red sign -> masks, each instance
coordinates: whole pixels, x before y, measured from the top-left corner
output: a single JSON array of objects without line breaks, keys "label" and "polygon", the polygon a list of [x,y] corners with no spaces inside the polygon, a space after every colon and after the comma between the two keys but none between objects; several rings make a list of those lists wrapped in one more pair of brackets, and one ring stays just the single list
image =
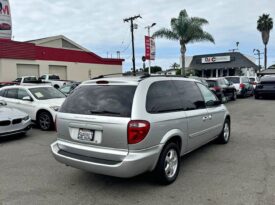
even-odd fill
[{"label": "red sign", "polygon": [[146,60],[155,60],[155,43],[154,38],[147,36],[145,36],[145,56]]}]

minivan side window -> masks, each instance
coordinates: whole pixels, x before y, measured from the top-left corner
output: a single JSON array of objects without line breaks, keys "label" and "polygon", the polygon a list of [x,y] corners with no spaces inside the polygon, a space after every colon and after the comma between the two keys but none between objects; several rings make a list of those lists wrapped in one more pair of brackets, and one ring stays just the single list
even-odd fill
[{"label": "minivan side window", "polygon": [[178,93],[178,96],[182,97],[181,98],[182,103],[184,111],[200,109],[205,109],[206,107],[204,100],[199,89],[195,83],[191,81],[174,80],[173,83],[174,83]]},{"label": "minivan side window", "polygon": [[198,87],[199,87],[204,98],[206,104],[207,104],[212,101],[212,102],[217,101],[217,99],[215,95],[205,86],[199,83],[197,83]]},{"label": "minivan side window", "polygon": [[157,113],[166,113],[171,112],[182,111],[183,107],[177,92],[176,91],[175,87],[172,83],[171,81],[160,81],[152,83],[148,90],[146,102],[146,109],[148,113],[156,114]]}]

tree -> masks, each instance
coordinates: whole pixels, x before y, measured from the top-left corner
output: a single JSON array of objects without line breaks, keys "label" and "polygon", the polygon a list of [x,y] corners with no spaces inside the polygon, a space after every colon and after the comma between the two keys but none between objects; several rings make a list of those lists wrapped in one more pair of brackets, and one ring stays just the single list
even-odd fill
[{"label": "tree", "polygon": [[215,43],[214,39],[210,33],[204,31],[202,27],[207,24],[209,22],[205,19],[197,17],[189,17],[186,10],[182,10],[179,14],[178,18],[172,18],[170,23],[171,25],[171,29],[163,28],[157,31],[153,34],[153,37],[167,38],[166,39],[179,41],[181,49],[180,48],[182,64],[181,72],[183,76],[185,73],[185,60],[186,46],[189,42],[190,43],[205,41],[209,41],[213,43]]},{"label": "tree", "polygon": [[270,32],[273,28],[273,20],[270,16],[269,18],[269,14],[264,14],[261,16],[259,16],[259,18],[257,22],[257,30],[261,32],[262,36],[263,44],[265,45],[264,58],[264,68],[267,69],[267,45],[269,40],[270,34]]},{"label": "tree", "polygon": [[170,68],[175,69],[179,69],[180,67],[180,65],[175,62],[176,63],[173,63],[170,67]]}]

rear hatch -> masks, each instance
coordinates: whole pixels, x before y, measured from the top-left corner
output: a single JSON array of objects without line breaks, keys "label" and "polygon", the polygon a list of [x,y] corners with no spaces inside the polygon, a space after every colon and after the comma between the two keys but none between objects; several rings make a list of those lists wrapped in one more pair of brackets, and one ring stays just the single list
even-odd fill
[{"label": "rear hatch", "polygon": [[59,113],[58,113],[56,122],[57,126],[58,138],[67,141],[82,145],[86,145],[89,147],[115,150],[128,150],[127,129],[128,124],[131,118],[133,99],[137,85],[126,83],[115,83],[103,81],[98,81],[97,83],[85,84],[78,87],[66,100],[62,106]]},{"label": "rear hatch", "polygon": [[264,78],[260,80],[262,81],[258,84],[257,88],[261,90],[267,91],[271,91],[275,92],[275,77],[262,77]]},{"label": "rear hatch", "polygon": [[233,83],[234,86],[236,90],[239,90],[240,89],[240,85],[241,81],[240,83],[240,77],[226,77],[227,80]]}]

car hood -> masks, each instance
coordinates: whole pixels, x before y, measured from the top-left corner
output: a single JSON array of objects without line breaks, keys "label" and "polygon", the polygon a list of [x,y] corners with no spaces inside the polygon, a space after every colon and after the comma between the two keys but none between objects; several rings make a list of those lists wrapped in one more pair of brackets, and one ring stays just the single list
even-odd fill
[{"label": "car hood", "polygon": [[42,100],[41,100],[38,102],[42,105],[46,105],[47,107],[56,106],[61,106],[65,100],[67,98],[55,98],[57,99]]},{"label": "car hood", "polygon": [[0,107],[0,120],[6,120],[12,118],[10,119],[18,118],[22,118],[27,116],[27,114],[23,112],[13,108],[9,108],[1,106]]}]

